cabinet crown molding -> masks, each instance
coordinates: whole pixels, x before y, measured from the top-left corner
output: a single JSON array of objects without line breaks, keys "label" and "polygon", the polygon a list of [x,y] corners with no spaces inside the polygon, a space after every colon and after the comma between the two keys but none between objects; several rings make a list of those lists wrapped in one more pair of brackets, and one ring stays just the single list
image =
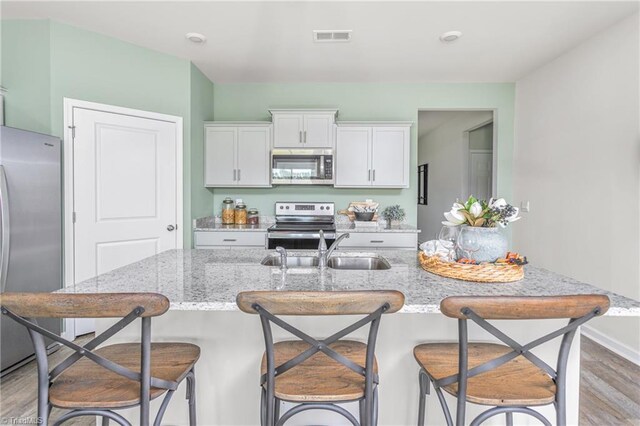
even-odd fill
[{"label": "cabinet crown molding", "polygon": [[339,109],[336,107],[318,107],[316,108],[271,108],[268,110],[272,115],[275,113],[333,113],[337,117]]},{"label": "cabinet crown molding", "polygon": [[392,127],[396,126],[401,127],[409,127],[413,126],[414,122],[410,121],[337,121],[336,125],[340,127],[356,127]]},{"label": "cabinet crown molding", "polygon": [[224,126],[224,127],[231,126],[241,126],[245,127],[252,126],[271,126],[273,122],[269,121],[205,121],[204,124],[205,127],[209,127]]}]

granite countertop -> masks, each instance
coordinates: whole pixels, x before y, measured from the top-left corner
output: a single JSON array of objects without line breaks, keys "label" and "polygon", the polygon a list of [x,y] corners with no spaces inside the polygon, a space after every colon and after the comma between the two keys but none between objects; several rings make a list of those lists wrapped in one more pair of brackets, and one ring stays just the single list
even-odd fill
[{"label": "granite countertop", "polygon": [[[225,231],[243,231],[264,232],[275,223],[275,217],[267,216],[260,217],[260,223],[257,225],[223,225],[214,216],[194,219],[193,231],[200,231],[214,232]],[[380,225],[376,227],[363,227],[357,228],[353,222],[338,220],[336,223],[336,229],[338,233],[350,232],[351,233],[365,233],[369,232],[382,233],[420,233],[421,231],[414,226],[406,224],[392,225],[389,229],[384,225]]]},{"label": "granite countertop", "polygon": [[236,231],[259,232],[266,232],[268,228],[275,223],[260,223],[256,225],[227,225],[219,223],[211,224],[208,226],[194,227],[194,231],[214,232],[229,231]]},{"label": "granite countertop", "polygon": [[[460,281],[434,275],[421,269],[415,251],[375,251],[387,259],[391,265],[391,269],[374,271],[291,268],[283,272],[277,267],[262,266],[260,260],[274,252],[262,249],[236,249],[232,250],[170,250],[61,290],[68,293],[109,292],[156,292],[166,295],[170,301],[172,310],[237,310],[235,299],[238,292],[249,290],[275,290],[322,291],[394,289],[405,293],[405,305],[400,312],[409,313],[439,313],[439,303],[444,297],[456,295],[529,295],[533,296],[596,293],[608,294],[611,299],[611,308],[606,315],[621,316],[640,316],[640,302],[612,293],[535,266],[526,265],[524,279],[514,283],[485,284]],[[335,251],[334,255],[356,256],[360,253]],[[314,250],[297,254],[314,255]]]},{"label": "granite countertop", "polygon": [[350,222],[342,223],[338,222],[336,225],[337,232],[362,233],[372,232],[379,233],[420,233],[421,231],[414,226],[406,224],[393,225],[389,228],[384,225],[380,225],[376,227],[356,227],[354,223]]},{"label": "granite countertop", "polygon": [[219,219],[213,216],[206,217],[198,218],[193,221],[193,231],[205,231],[209,232],[214,231],[237,231],[260,232],[266,232],[268,228],[274,224],[273,218],[260,216],[259,224],[255,225],[227,225],[220,223]]}]

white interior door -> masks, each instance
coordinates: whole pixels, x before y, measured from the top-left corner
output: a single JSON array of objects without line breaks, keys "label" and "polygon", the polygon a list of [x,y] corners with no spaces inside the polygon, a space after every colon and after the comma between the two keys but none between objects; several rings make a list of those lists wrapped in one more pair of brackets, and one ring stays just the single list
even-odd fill
[{"label": "white interior door", "polygon": [[469,189],[468,193],[474,195],[476,198],[488,200],[492,197],[492,151],[470,151],[470,156]]},{"label": "white interior door", "polygon": [[[73,121],[75,136],[73,143],[73,200],[75,216],[74,233],[74,273],[73,282],[77,283],[166,250],[176,249],[178,240],[178,218],[177,189],[177,160],[176,156],[177,136],[176,123],[88,109],[73,108]],[[77,322],[75,335],[91,332]]]}]

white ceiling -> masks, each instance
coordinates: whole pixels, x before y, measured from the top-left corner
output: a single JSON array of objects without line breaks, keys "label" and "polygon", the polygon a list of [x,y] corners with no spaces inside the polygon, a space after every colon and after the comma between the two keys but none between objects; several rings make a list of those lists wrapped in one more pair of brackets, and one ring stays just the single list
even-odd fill
[{"label": "white ceiling", "polygon": [[[618,21],[638,11],[638,2],[587,1],[531,2],[459,2],[401,2],[385,1],[333,2],[329,1],[261,2],[202,1],[198,2],[166,1],[119,2],[99,1],[57,2],[1,1],[2,18],[49,18],[193,61],[212,81],[221,83],[238,82],[512,82]],[[350,43],[314,43],[311,36],[314,29],[352,29],[353,37]],[[447,46],[437,39],[440,33],[450,30],[461,30],[464,37]],[[194,45],[183,38],[186,32],[203,32],[209,39],[204,45]]]}]

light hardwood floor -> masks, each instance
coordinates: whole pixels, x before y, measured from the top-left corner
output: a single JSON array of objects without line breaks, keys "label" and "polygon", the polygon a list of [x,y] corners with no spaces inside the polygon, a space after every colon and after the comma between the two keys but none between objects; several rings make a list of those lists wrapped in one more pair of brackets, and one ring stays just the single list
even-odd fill
[{"label": "light hardwood floor", "polygon": [[[640,367],[626,360],[583,336],[581,360],[582,364],[580,395],[580,426],[591,426],[640,425]],[[0,423],[5,424],[9,418],[36,418],[36,376],[35,361],[31,363],[8,375],[0,380]],[[51,355],[50,364],[55,365],[71,353],[70,349],[64,348]],[[65,425],[80,426],[96,425],[94,418],[78,418],[65,423]],[[64,411],[55,408],[52,413],[51,420],[57,419]],[[93,337],[89,335],[78,339],[75,343],[82,344]]]},{"label": "light hardwood floor", "polygon": [[615,354],[604,347],[583,336],[582,335],[580,403],[580,424],[589,426],[612,425],[640,425],[640,367]]}]

